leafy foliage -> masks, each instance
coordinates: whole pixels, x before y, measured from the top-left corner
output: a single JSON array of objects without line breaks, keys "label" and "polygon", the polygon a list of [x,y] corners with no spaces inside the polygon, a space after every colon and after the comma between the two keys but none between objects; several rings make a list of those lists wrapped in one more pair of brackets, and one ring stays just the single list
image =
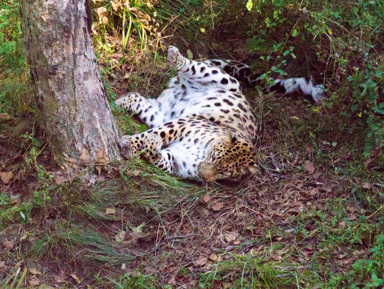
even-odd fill
[{"label": "leafy foliage", "polygon": [[[337,107],[342,115],[354,120],[358,127],[362,120],[367,128],[365,136],[365,155],[368,156],[374,148],[382,148],[384,144],[384,96],[382,87],[384,67],[382,63],[384,29],[381,24],[384,16],[384,3],[380,1],[365,1],[361,0],[349,2],[347,6],[335,1],[317,1],[319,2],[279,0],[280,1],[248,1],[247,8],[250,12],[248,16],[250,25],[247,42],[250,52],[255,54],[259,57],[257,66],[270,67],[271,72],[276,72],[284,76],[284,70],[290,68],[290,62],[300,67],[300,63],[306,63],[314,73],[308,72],[318,80],[321,80],[320,75],[316,76],[319,71],[323,72],[322,80],[330,90],[331,98],[328,105]],[[354,130],[342,122],[338,127],[342,130]],[[309,55],[310,51],[316,51],[316,55]],[[312,61],[317,60],[316,67]],[[307,64],[310,58],[312,63]]]}]

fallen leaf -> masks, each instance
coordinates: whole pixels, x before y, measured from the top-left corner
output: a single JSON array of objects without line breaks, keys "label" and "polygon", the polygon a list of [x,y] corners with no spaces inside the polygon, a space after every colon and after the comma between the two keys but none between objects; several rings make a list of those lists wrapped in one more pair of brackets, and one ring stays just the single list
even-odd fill
[{"label": "fallen leaf", "polygon": [[124,262],[121,266],[121,269],[124,270],[126,269],[126,264]]},{"label": "fallen leaf", "polygon": [[56,282],[61,283],[67,282],[64,280],[66,280],[66,276],[65,271],[61,270],[60,273],[60,275],[55,278],[56,280]]},{"label": "fallen leaf", "polygon": [[5,184],[8,184],[12,178],[13,176],[13,172],[0,172],[0,177],[1,181]]},{"label": "fallen leaf", "polygon": [[314,164],[310,161],[308,160],[304,162],[303,169],[308,172],[308,173],[313,174],[313,173],[315,170]]},{"label": "fallen leaf", "polygon": [[40,285],[40,281],[37,279],[32,279],[30,280],[29,281],[29,285],[35,287],[35,286],[39,286]]},{"label": "fallen leaf", "polygon": [[80,284],[81,282],[79,278],[74,274],[70,274],[70,276],[74,279],[77,284]]},{"label": "fallen leaf", "polygon": [[109,160],[107,156],[105,151],[101,149],[97,152],[96,159],[97,163],[102,164],[100,165],[105,165],[109,163]]},{"label": "fallen leaf", "polygon": [[279,261],[283,258],[279,255],[273,255],[271,256],[274,261]]},{"label": "fallen leaf", "polygon": [[29,268],[29,272],[34,275],[41,275],[41,272],[36,269],[37,268],[31,267],[33,268]]},{"label": "fallen leaf", "polygon": [[218,202],[212,205],[212,210],[215,211],[219,211],[223,208],[224,204],[223,202]]},{"label": "fallen leaf", "polygon": [[116,210],[112,208],[107,208],[105,214],[108,215],[115,215],[116,214]]},{"label": "fallen leaf", "polygon": [[203,199],[204,202],[207,203],[210,201],[210,196],[209,195],[205,195]]},{"label": "fallen leaf", "polygon": [[115,236],[115,240],[119,243],[123,241],[125,239],[126,233],[125,231],[121,231]]},{"label": "fallen leaf", "polygon": [[310,195],[313,196],[318,195],[319,190],[317,189],[319,188],[314,188],[310,191]]},{"label": "fallen leaf", "polygon": [[220,261],[220,259],[216,254],[212,253],[209,257],[209,260],[216,262]]},{"label": "fallen leaf", "polygon": [[198,283],[197,280],[191,280],[190,283],[189,283],[192,288],[194,288],[197,284]]},{"label": "fallen leaf", "polygon": [[173,285],[174,287],[178,284],[177,283],[175,279],[175,276],[172,276],[171,280],[168,281],[168,284]]},{"label": "fallen leaf", "polygon": [[109,160],[105,151],[101,149],[97,152],[96,159],[97,165],[95,167],[97,171],[98,175],[102,174],[101,173],[101,170],[103,166],[107,165],[109,162]]},{"label": "fallen leaf", "polygon": [[371,187],[372,186],[368,183],[363,183],[362,186],[364,189],[370,189]]},{"label": "fallen leaf", "polygon": [[28,235],[26,234],[24,234],[20,239],[20,241],[23,241],[27,239]]},{"label": "fallen leaf", "polygon": [[3,244],[6,248],[10,250],[14,247],[14,243],[11,241],[6,240],[6,241],[3,242]]},{"label": "fallen leaf", "polygon": [[203,266],[207,263],[208,259],[204,257],[201,257],[193,263],[197,266]]},{"label": "fallen leaf", "polygon": [[236,240],[237,236],[237,233],[232,232],[230,233],[224,234],[225,239],[227,242],[231,242],[235,240]]},{"label": "fallen leaf", "polygon": [[0,264],[0,269],[5,268],[5,261],[1,261]]},{"label": "fallen leaf", "polygon": [[87,149],[83,146],[81,155],[79,159],[80,161],[84,162],[88,160],[89,160],[88,153]]},{"label": "fallen leaf", "polygon": [[0,113],[0,122],[4,122],[10,120],[11,117],[10,116],[8,113]]}]

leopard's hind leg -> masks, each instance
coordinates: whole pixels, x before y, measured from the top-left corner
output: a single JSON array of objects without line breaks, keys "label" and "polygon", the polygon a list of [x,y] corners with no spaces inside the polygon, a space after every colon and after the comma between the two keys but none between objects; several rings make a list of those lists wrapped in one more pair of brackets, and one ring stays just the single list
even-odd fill
[{"label": "leopard's hind leg", "polygon": [[210,64],[206,62],[196,61],[190,60],[181,55],[178,49],[174,46],[170,46],[168,50],[168,55],[167,59],[170,66],[178,70],[179,74],[180,82],[184,84],[184,88],[185,87],[197,88],[197,86],[204,87],[215,87],[219,89],[230,90],[235,92],[240,90],[240,86],[238,81],[233,77],[228,74],[218,67]]},{"label": "leopard's hind leg", "polygon": [[161,169],[172,174],[177,174],[177,167],[174,161],[174,157],[171,150],[163,148],[168,146],[173,143],[182,140],[184,136],[189,134],[185,127],[187,123],[187,119],[177,119],[164,124],[160,126],[132,136],[127,135],[122,137],[120,144],[121,151],[124,157],[128,159],[132,158],[141,153],[143,158],[159,167]]}]

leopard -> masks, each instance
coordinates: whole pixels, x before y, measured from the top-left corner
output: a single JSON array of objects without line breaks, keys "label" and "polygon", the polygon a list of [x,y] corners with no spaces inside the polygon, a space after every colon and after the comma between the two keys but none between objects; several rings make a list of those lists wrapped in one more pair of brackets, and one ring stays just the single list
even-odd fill
[{"label": "leopard", "polygon": [[[120,145],[122,154],[127,160],[139,156],[162,170],[177,177],[210,183],[220,181],[238,181],[246,176],[257,173],[257,159],[255,142],[257,134],[256,118],[250,104],[242,92],[242,87],[239,79],[245,79],[248,83],[253,84],[260,80],[250,74],[249,66],[219,59],[205,60],[191,60],[183,56],[176,46],[168,46],[167,64],[176,71],[177,75],[171,79],[166,89],[156,98],[147,98],[136,92],[131,92],[116,100],[116,105],[121,107],[129,113],[134,113],[149,129],[141,133],[133,135],[125,135],[121,138]],[[302,79],[275,80],[271,88],[284,88],[287,93],[293,90],[299,90],[311,95],[316,102],[320,99],[323,91],[321,87]]]}]

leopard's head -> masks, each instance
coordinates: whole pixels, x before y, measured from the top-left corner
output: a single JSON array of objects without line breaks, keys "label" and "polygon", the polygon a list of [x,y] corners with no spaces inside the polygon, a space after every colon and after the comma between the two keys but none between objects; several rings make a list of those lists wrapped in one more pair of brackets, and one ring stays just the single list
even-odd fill
[{"label": "leopard's head", "polygon": [[256,154],[253,145],[250,143],[238,140],[228,133],[228,136],[221,142],[213,147],[205,160],[198,165],[198,172],[201,178],[207,182],[212,182],[218,180],[240,180],[243,176],[256,173]]}]

